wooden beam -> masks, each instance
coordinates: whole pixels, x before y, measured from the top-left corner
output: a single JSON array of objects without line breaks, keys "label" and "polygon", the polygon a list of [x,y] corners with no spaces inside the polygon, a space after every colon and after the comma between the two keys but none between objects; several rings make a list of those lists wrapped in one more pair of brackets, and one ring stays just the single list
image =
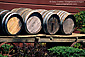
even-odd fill
[{"label": "wooden beam", "polygon": [[68,1],[68,0],[67,1],[61,0],[18,0],[20,1],[16,0],[0,0],[0,1],[5,2],[14,3],[18,3],[31,4],[37,4],[42,5],[40,4],[45,5],[58,5],[71,6],[85,6],[85,4],[84,0],[79,0],[81,1],[77,0],[72,0]]},{"label": "wooden beam", "polygon": [[0,2],[0,9],[12,10],[14,8],[21,8],[19,7],[24,8],[39,9],[43,9],[52,10],[56,9],[59,10],[63,10],[71,13],[75,13],[79,12],[76,8],[80,9],[82,12],[82,10],[85,11],[85,7],[79,7],[75,6],[77,7],[69,6],[59,6],[47,5],[39,5],[29,4],[25,4],[13,3],[8,3]]},{"label": "wooden beam", "polygon": [[0,42],[34,42],[35,40],[35,38],[0,38]]},{"label": "wooden beam", "polygon": [[74,33],[71,35],[48,35],[44,34],[30,35],[24,35],[10,36],[0,36],[0,42],[34,42],[36,38],[37,39],[38,39],[39,42],[73,42],[77,40],[80,41],[84,41],[85,43],[85,34],[78,34]]},{"label": "wooden beam", "polygon": [[24,38],[37,37],[58,37],[56,38],[61,37],[70,37],[68,38],[73,37],[81,37],[85,36],[85,34],[82,34],[72,33],[72,35],[50,35],[42,34],[30,35],[22,35],[10,36],[0,36],[0,38]]}]

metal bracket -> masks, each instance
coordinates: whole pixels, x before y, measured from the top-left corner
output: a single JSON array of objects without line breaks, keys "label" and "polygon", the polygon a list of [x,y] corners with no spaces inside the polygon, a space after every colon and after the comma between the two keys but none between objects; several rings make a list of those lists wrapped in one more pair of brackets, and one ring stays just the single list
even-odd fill
[{"label": "metal bracket", "polygon": [[50,40],[53,40],[53,37],[50,37]]},{"label": "metal bracket", "polygon": [[75,42],[77,42],[78,41],[78,37],[77,36]]}]

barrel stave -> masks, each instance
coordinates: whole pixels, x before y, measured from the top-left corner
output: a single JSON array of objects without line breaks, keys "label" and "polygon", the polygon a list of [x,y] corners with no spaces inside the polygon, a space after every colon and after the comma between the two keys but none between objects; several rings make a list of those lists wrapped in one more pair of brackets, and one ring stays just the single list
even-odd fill
[{"label": "barrel stave", "polygon": [[[43,21],[43,29],[45,33],[50,34],[56,34],[56,32],[58,32],[60,26],[58,25],[60,25],[59,22],[60,24],[59,16],[56,14],[46,10],[42,9],[38,9],[37,12],[38,12],[42,15]],[[54,21],[55,21],[55,22],[54,23]]]},{"label": "barrel stave", "polygon": [[[20,8],[15,12],[21,15],[23,19],[24,25],[24,29],[26,33],[31,34],[35,34],[37,33],[41,30],[42,26],[42,22],[41,24],[42,20],[41,22],[42,17],[41,17],[40,13],[39,13],[34,10],[27,8]],[[32,15],[33,15],[33,16],[32,17]],[[30,24],[30,22],[31,22],[31,23]]]},{"label": "barrel stave", "polygon": [[60,33],[63,34],[72,34],[72,33],[74,29],[75,23],[75,19],[73,15],[70,15],[72,14],[62,10],[48,10],[56,14],[60,17],[60,26],[61,24],[60,29]]},{"label": "barrel stave", "polygon": [[[2,34],[1,35],[16,35],[19,34],[19,32],[21,31],[22,23],[23,23],[23,21],[21,21],[22,20],[22,17],[19,14],[11,12],[9,10],[0,10],[0,19],[1,19],[0,25],[2,26],[0,28],[1,28],[0,32],[2,32]],[[18,30],[18,28],[20,29]],[[18,26],[21,26],[21,27]],[[16,21],[18,21],[16,22]],[[14,31],[16,31],[14,32]],[[18,18],[18,19],[17,19]],[[18,25],[17,25],[18,24]],[[12,28],[11,28],[12,27]],[[17,28],[16,27],[17,27]],[[10,28],[11,28],[11,29]],[[16,32],[16,33],[15,33]]]}]

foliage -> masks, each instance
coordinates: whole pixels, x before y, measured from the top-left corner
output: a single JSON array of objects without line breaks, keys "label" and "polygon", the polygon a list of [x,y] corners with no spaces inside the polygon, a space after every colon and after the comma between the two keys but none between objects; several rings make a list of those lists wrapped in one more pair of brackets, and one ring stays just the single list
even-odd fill
[{"label": "foliage", "polygon": [[8,55],[4,56],[0,54],[0,57],[9,57],[7,56]]},{"label": "foliage", "polygon": [[58,46],[57,47],[53,47],[49,49],[48,49],[50,57],[51,56],[64,57],[74,57],[85,56],[85,50],[76,48],[70,47]]},{"label": "foliage", "polygon": [[76,26],[79,28],[76,30],[83,32],[85,32],[85,11],[81,11],[77,13],[73,16],[76,18]]},{"label": "foliage", "polygon": [[[9,57],[10,55],[14,57],[46,57],[47,55],[47,54],[46,50],[47,52],[46,43],[36,43],[33,47],[32,45],[28,45],[25,43],[24,42],[22,46],[17,46],[19,45],[15,46],[11,45],[13,44],[3,44],[0,48],[0,52],[2,52],[0,55],[0,57]],[[9,50],[12,50],[11,52],[12,53],[9,53],[11,51]],[[8,54],[8,53],[10,54],[9,55]],[[13,50],[12,49],[15,49]]]},{"label": "foliage", "polygon": [[4,44],[0,47],[3,48],[3,51],[8,53],[9,51],[9,49],[13,48],[13,45],[5,44]]},{"label": "foliage", "polygon": [[[8,54],[11,48],[13,48],[13,45],[7,44],[3,44],[0,48],[1,49],[0,52],[2,51],[2,54],[0,54],[0,57],[7,57],[9,56],[5,54]],[[6,55],[1,55],[4,54]]]},{"label": "foliage", "polygon": [[40,44],[42,43],[38,44],[40,43],[36,44],[36,46],[27,48],[29,49],[28,56],[29,57],[46,57],[47,53],[46,52],[47,50],[45,46],[43,45],[46,43]]},{"label": "foliage", "polygon": [[74,46],[76,48],[78,48],[82,45],[80,43],[76,43]]}]

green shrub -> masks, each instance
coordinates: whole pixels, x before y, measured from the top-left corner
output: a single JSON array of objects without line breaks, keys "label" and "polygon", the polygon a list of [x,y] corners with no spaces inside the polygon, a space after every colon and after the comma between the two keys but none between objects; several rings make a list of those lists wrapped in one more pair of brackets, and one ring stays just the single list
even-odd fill
[{"label": "green shrub", "polygon": [[72,57],[75,56],[73,57],[85,56],[85,50],[76,48],[70,47],[58,46],[57,47],[53,47],[49,49],[48,49],[50,57],[51,56],[64,57]]},{"label": "green shrub", "polygon": [[8,53],[10,48],[13,48],[13,46],[8,44],[4,44],[0,47],[3,48],[3,52],[7,52]]},{"label": "green shrub", "polygon": [[7,56],[8,55],[4,56],[0,54],[0,57],[9,57]]},{"label": "green shrub", "polygon": [[74,15],[74,16],[76,20],[76,26],[79,28],[77,30],[85,33],[85,11],[81,11],[77,13]]}]

